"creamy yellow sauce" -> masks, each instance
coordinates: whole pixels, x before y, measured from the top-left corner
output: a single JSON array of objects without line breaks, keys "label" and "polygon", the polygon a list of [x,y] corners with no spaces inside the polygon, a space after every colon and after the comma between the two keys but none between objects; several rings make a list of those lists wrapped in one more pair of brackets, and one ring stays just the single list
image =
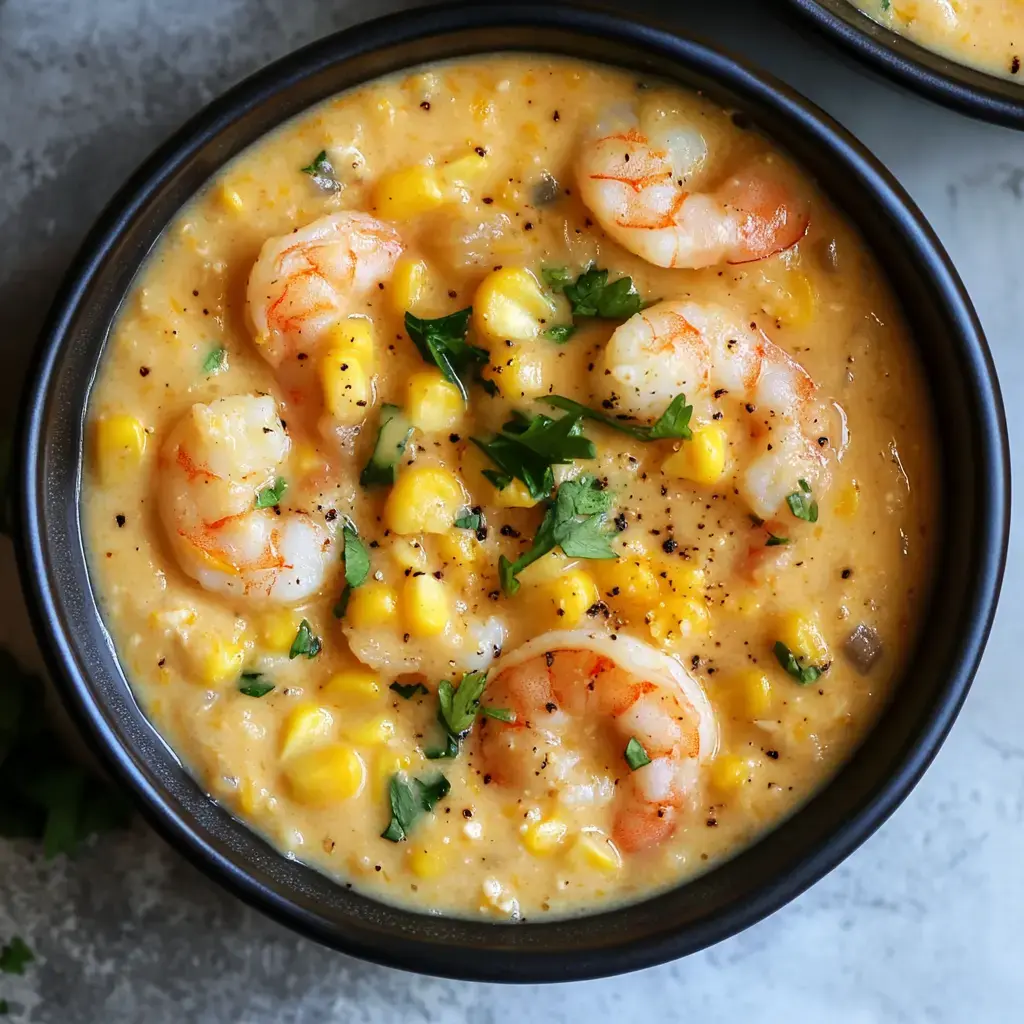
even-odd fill
[{"label": "creamy yellow sauce", "polygon": [[950,59],[1000,77],[1021,81],[1021,62],[1024,49],[1024,0],[851,0],[855,5],[880,24]]},{"label": "creamy yellow sauce", "polygon": [[[675,886],[753,842],[821,788],[862,739],[896,684],[927,598],[936,512],[934,431],[922,377],[897,304],[857,233],[805,177],[796,180],[811,221],[800,243],[769,259],[692,271],[656,268],[608,239],[579,200],[573,168],[580,141],[606,109],[637,100],[697,125],[709,143],[706,180],[721,181],[746,159],[772,155],[772,144],[699,97],[609,68],[546,56],[491,56],[438,65],[370,84],[325,102],[258,142],[219,172],[175,218],[123,301],[91,398],[83,507],[93,583],[125,673],[149,718],[209,793],[281,850],[378,899],[447,914],[530,920],[588,912]],[[804,366],[827,399],[819,443],[830,481],[815,492],[817,523],[795,517],[784,503],[766,527],[756,525],[736,483],[775,412],[726,393],[694,411],[694,440],[643,441],[586,420],[597,457],[558,469],[556,480],[586,470],[612,495],[606,528],[618,560],[571,559],[555,551],[525,569],[515,596],[503,595],[497,565],[530,549],[544,507],[524,499],[520,482],[501,492],[480,471],[495,468],[467,438],[491,436],[516,411],[562,415],[536,399],[555,392],[616,416],[602,366],[604,347],[622,319],[583,319],[567,342],[502,337],[499,268],[528,270],[560,324],[569,316],[567,299],[547,287],[540,268],[565,268],[572,279],[591,264],[630,278],[645,301],[688,298],[733,309]],[[515,787],[495,781],[479,739],[509,725],[476,722],[455,759],[428,761],[424,751],[441,743],[437,684],[460,678],[481,629],[493,617],[505,656],[552,628],[636,639],[677,660],[705,690],[718,735],[669,837],[646,849],[626,852],[615,845],[615,815],[630,775],[621,735],[592,720],[574,722],[562,738],[599,797],[574,800],[541,766]],[[195,404],[259,393],[275,397],[290,440],[279,513],[305,512],[328,536],[329,573],[319,592],[295,607],[205,590],[181,569],[161,490],[176,470],[167,439]],[[372,388],[354,427],[323,430],[323,350],[305,352],[286,383],[262,355],[246,305],[247,279],[264,243],[338,210],[367,211],[393,223],[406,249],[394,272],[356,310],[372,321]],[[452,401],[405,331],[403,313],[434,318],[472,305],[468,342],[487,348],[496,397],[470,379],[468,406]],[[420,421],[399,464],[395,487],[363,488],[358,478],[373,449],[383,403],[393,403]],[[440,770],[451,789],[398,843],[385,839],[392,779],[433,779]],[[482,528],[419,532],[424,468],[465,490],[457,515],[483,514]],[[370,556],[369,577],[352,591],[341,621],[333,613],[343,589],[340,527],[350,518]],[[862,624],[877,632],[882,652],[863,674],[850,663],[846,640]],[[723,440],[725,464],[703,484],[685,445]],[[325,192],[302,170],[323,149],[343,187]],[[779,640],[822,676],[801,686],[772,650]],[[304,619],[323,647],[314,657],[288,657]],[[443,171],[473,157],[481,162],[452,188]],[[406,699],[388,687],[397,680],[426,689]],[[788,542],[765,547],[769,530]]]}]

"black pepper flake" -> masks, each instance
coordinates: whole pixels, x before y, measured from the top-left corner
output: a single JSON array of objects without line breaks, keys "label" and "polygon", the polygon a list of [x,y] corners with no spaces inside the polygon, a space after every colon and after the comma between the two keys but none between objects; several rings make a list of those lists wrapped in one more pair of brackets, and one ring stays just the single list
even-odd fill
[{"label": "black pepper flake", "polygon": [[499,529],[502,536],[513,538],[519,538],[522,534],[510,525],[506,524]]},{"label": "black pepper flake", "polygon": [[459,442],[461,439],[459,434],[455,433],[451,433],[449,436],[449,441],[454,444]]},{"label": "black pepper flake", "polygon": [[115,518],[118,527],[120,528],[124,526],[126,521],[126,517],[122,514],[117,514]]},{"label": "black pepper flake", "polygon": [[621,512],[615,516],[613,521],[616,528],[620,533],[626,530],[628,525],[625,514]]},{"label": "black pepper flake", "polygon": [[752,414],[755,410],[755,408],[751,403],[746,403],[745,408],[747,412]]},{"label": "black pepper flake", "polygon": [[711,817],[707,819],[706,823],[707,827],[711,828],[712,827],[716,827],[718,823],[716,818]]},{"label": "black pepper flake", "polygon": [[553,702],[547,702],[545,705],[545,710],[549,713],[554,713],[557,709],[557,705]]},{"label": "black pepper flake", "polygon": [[463,817],[468,818],[466,819],[472,818],[473,814],[471,808],[463,808],[462,813]]},{"label": "black pepper flake", "polygon": [[338,514],[337,510],[332,508],[328,510],[325,514],[325,521],[330,522],[334,521],[337,518]]},{"label": "black pepper flake", "polygon": [[768,757],[776,761],[779,757],[779,751],[772,749],[765,752]]},{"label": "black pepper flake", "polygon": [[552,120],[556,122],[560,121],[560,114],[558,110],[553,111]]},{"label": "black pepper flake", "polygon": [[161,657],[158,661],[157,666],[161,668],[165,666],[166,662],[166,658]]},{"label": "black pepper flake", "polygon": [[148,376],[150,372],[150,368],[146,366],[142,366],[139,370],[140,377],[144,377]]},{"label": "black pepper flake", "polygon": [[1019,73],[1021,65],[1021,61],[1019,55],[1014,55],[1011,61],[1010,68],[1010,73],[1015,75]]},{"label": "black pepper flake", "polygon": [[846,568],[841,571],[841,576],[843,580],[849,579],[852,575],[852,569]]},{"label": "black pepper flake", "polygon": [[678,546],[678,545],[674,538],[670,537],[663,542],[662,547],[665,552],[670,554],[674,552]]},{"label": "black pepper flake", "polygon": [[545,653],[545,660],[548,668],[552,667],[555,659],[554,653],[549,651]]},{"label": "black pepper flake", "polygon": [[425,100],[420,103],[420,108],[428,112],[431,108],[430,102]]},{"label": "black pepper flake", "polygon": [[481,146],[476,146],[474,152],[480,157],[486,157],[486,152],[485,148]]}]

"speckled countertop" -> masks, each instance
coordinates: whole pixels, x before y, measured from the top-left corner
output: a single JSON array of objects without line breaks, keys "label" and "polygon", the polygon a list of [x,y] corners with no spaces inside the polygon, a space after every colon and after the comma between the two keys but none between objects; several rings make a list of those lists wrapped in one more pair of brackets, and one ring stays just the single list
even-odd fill
[{"label": "speckled countertop", "polygon": [[[1024,737],[1024,698],[1015,643],[1024,591],[1021,518],[1017,512],[1000,614],[978,680],[953,733],[926,778],[886,826],[846,863],[794,903],[753,929],[688,960],[623,978],[579,984],[511,989],[424,979],[358,963],[298,938],[219,891],[140,824],[68,860],[45,862],[31,845],[0,842],[0,938],[20,932],[40,957],[22,978],[0,978],[14,1021],[67,1024],[288,1024],[292,1022],[496,1022],[534,1016],[549,1023],[683,1020],[708,1024],[742,1021],[847,1024],[914,1022],[1000,1024],[1024,1020]],[[354,0],[0,0],[0,338],[5,360],[0,395],[8,408],[58,278],[93,217],[131,169],[188,115],[242,76],[294,47],[400,3]],[[965,120],[876,82],[774,21],[771,0],[681,1],[667,17],[655,1],[632,0],[629,6],[709,35],[778,73],[834,114],[881,155],[931,219],[971,290],[994,350],[1009,411],[1016,466],[1024,449],[1024,272],[1019,246],[1024,219],[1024,136]],[[13,559],[6,541],[0,543],[0,638],[28,664],[39,663],[13,585]]]}]

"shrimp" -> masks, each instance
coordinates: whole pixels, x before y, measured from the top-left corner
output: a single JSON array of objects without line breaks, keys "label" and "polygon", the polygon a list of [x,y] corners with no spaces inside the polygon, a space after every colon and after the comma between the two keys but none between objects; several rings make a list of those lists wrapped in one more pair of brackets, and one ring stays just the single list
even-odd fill
[{"label": "shrimp", "polygon": [[354,311],[357,303],[377,285],[388,279],[404,247],[395,229],[368,214],[347,211],[327,215],[287,235],[267,239],[251,271],[247,287],[248,311],[256,332],[256,343],[265,358],[276,368],[289,356],[308,355],[329,326]]},{"label": "shrimp", "polygon": [[613,332],[605,350],[599,379],[622,387],[612,397],[617,411],[652,418],[662,412],[674,396],[683,392],[694,407],[694,421],[710,420],[720,399],[728,395],[732,401],[742,403],[751,423],[751,437],[761,450],[742,474],[739,491],[759,518],[769,519],[803,480],[821,494],[830,482],[829,463],[832,450],[829,446],[826,407],[819,398],[817,385],[803,367],[759,330],[756,325],[719,306],[688,301],[664,301],[636,314]]},{"label": "shrimp", "polygon": [[[701,768],[715,753],[719,734],[713,710],[699,682],[674,658],[621,633],[617,639],[578,630],[545,633],[500,659],[491,670],[486,692],[488,705],[506,707],[516,715],[512,724],[484,718],[478,727],[481,757],[493,781],[529,795],[539,786],[568,803],[614,804],[613,842],[627,854],[659,845],[674,832],[684,811],[695,806],[700,790]],[[638,740],[651,762],[631,772],[622,755],[629,740]],[[593,768],[586,769],[583,748],[587,748]]]},{"label": "shrimp", "polygon": [[329,563],[331,540],[324,529],[306,513],[255,507],[257,492],[274,484],[278,468],[288,455],[290,443],[272,396],[236,395],[193,406],[170,433],[162,449],[160,487],[162,520],[182,569],[206,590],[256,601],[293,604],[312,596],[323,586]]},{"label": "shrimp", "polygon": [[632,107],[607,113],[593,135],[583,143],[577,163],[577,178],[582,200],[605,231],[628,250],[658,267],[695,269],[723,263],[739,264],[763,259],[792,247],[803,237],[809,225],[808,203],[799,196],[792,172],[770,155],[751,160],[711,191],[694,191],[691,180],[702,178],[708,150],[706,139],[694,125],[685,123],[680,115],[657,118],[641,115]]}]

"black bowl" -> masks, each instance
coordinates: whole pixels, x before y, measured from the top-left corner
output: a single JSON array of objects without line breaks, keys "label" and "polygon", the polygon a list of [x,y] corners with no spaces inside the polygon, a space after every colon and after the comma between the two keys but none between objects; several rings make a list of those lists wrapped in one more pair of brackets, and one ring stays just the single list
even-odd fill
[{"label": "black bowl", "polygon": [[845,0],[786,0],[805,20],[849,53],[868,64],[886,77],[931,99],[968,115],[1013,128],[1024,129],[1024,72],[1020,82],[997,77],[947,58],[881,26]]},{"label": "black bowl", "polygon": [[[262,71],[207,108],[150,159],[105,211],[74,262],[43,334],[23,413],[21,442],[20,565],[41,643],[76,720],[115,773],[128,784],[149,820],[171,843],[227,888],[284,923],[339,950],[377,962],[438,975],[502,981],[571,980],[633,970],[682,956],[724,938],[773,912],[831,869],[876,829],[908,793],[936,752],[961,706],[988,636],[1006,553],[1009,485],[1006,428],[996,379],[979,323],[954,269],[922,216],[884,168],[831,119],[782,85],[696,42],[605,15],[548,6],[482,5],[417,11],[371,23],[318,42]],[[172,216],[225,161],[286,119],[340,90],[416,63],[497,50],[549,51],[607,62],[677,81],[738,112],[791,151],[861,228],[898,292],[918,342],[943,431],[944,487],[957,509],[942,555],[942,598],[934,601],[910,667],[885,714],[852,759],[819,795],[751,849],[691,883],[635,905],[573,920],[505,925],[422,915],[367,899],[282,856],[209,799],[177,761],[135,704],[101,621],[89,582],[80,521],[84,412],[109,327],[138,268]]]}]

